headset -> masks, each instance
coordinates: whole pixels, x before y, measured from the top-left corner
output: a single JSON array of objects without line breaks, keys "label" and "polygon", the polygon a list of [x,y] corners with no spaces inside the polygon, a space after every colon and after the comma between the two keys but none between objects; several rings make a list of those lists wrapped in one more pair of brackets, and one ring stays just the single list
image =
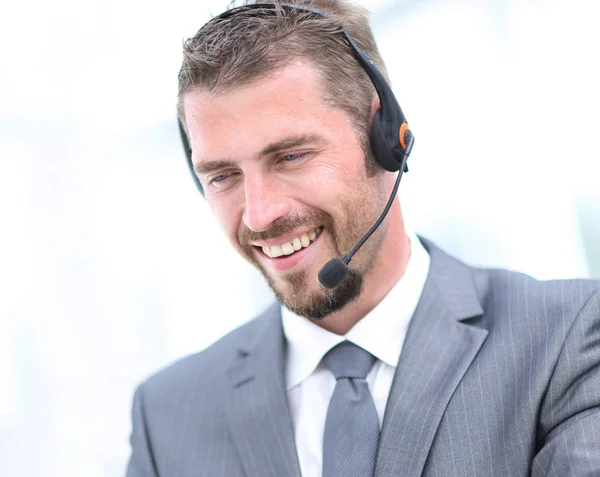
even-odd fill
[{"label": "headset", "polygon": [[[340,33],[351,48],[355,57],[369,77],[373,84],[380,100],[380,107],[376,112],[372,122],[370,139],[375,159],[385,170],[392,172],[399,171],[392,194],[383,212],[377,221],[351,252],[342,259],[336,258],[329,261],[319,272],[319,280],[327,289],[336,288],[346,275],[348,270],[347,266],[353,256],[379,226],[387,214],[396,195],[402,174],[408,171],[407,160],[412,150],[414,142],[414,135],[410,129],[398,102],[390,87],[381,73],[371,59],[354,41],[345,28],[341,26]],[[331,14],[305,5],[295,5],[283,3],[255,3],[231,9],[211,19],[207,24],[221,21],[237,14],[251,10],[260,9],[276,14],[277,8],[310,13],[324,17],[331,17]],[[204,195],[202,185],[194,170],[192,160],[192,152],[183,125],[179,119],[179,130],[189,169],[199,191]]]}]

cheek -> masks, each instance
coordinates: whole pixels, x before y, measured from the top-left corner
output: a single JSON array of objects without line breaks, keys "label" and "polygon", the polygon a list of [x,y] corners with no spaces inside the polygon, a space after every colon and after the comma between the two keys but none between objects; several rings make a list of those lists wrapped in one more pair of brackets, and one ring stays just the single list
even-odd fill
[{"label": "cheek", "polygon": [[340,207],[344,204],[353,204],[353,207],[360,208],[362,204],[355,202],[364,197],[367,188],[366,179],[361,173],[351,173],[348,169],[341,168],[335,173],[330,176],[321,178],[315,185],[315,193],[320,195],[325,200],[334,207]]},{"label": "cheek", "polygon": [[295,182],[295,193],[297,197],[310,203],[318,204],[323,207],[334,206],[343,199],[351,188],[356,179],[354,178],[340,161],[334,165],[326,164],[327,165],[320,164],[315,168],[311,170],[303,180]]}]

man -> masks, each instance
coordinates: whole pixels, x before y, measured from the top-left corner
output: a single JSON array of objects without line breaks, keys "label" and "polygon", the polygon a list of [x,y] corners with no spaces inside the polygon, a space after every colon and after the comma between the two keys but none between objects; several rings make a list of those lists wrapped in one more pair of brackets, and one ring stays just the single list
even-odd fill
[{"label": "man", "polygon": [[342,0],[317,0],[309,4],[328,15],[287,6],[242,9],[210,22],[186,43],[180,79],[179,113],[191,146],[191,162],[207,201],[235,249],[264,273],[280,303],[202,352],[179,361],[141,384],[134,397],[132,449],[127,476],[274,476],[585,476],[600,475],[600,283],[592,281],[539,282],[518,273],[470,268],[406,230],[399,201],[394,199],[386,219],[353,258],[348,276],[330,290],[316,280],[323,264],[350,251],[377,219],[394,189],[395,175],[381,167],[371,127],[381,107],[382,98],[340,30],[342,26],[385,76],[385,71],[363,9]]}]

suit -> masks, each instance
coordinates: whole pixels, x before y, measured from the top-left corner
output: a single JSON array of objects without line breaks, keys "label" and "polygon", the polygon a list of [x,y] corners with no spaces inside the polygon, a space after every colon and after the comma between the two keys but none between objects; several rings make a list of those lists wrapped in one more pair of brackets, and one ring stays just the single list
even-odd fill
[{"label": "suit", "polygon": [[[471,268],[423,240],[431,258],[430,272],[413,318],[400,356],[383,421],[375,473],[376,477],[459,476],[600,476],[600,281],[586,280],[540,282],[516,272]],[[127,477],[237,477],[300,477],[292,422],[287,402],[284,372],[285,343],[278,304],[273,306],[254,320],[235,330],[201,353],[183,359],[146,380],[135,392],[133,410],[132,452]]]}]

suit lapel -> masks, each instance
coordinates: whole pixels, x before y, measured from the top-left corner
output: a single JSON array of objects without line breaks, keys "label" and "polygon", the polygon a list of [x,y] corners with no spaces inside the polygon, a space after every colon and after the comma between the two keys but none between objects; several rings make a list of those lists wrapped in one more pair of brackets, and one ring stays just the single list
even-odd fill
[{"label": "suit lapel", "polygon": [[397,368],[385,413],[380,442],[375,477],[397,475],[416,477],[421,475],[435,435],[446,407],[458,385],[487,337],[487,330],[466,324],[465,320],[479,317],[483,313],[477,297],[472,274],[468,267],[446,255],[430,243],[422,239],[431,256],[430,272],[419,303],[411,322]]},{"label": "suit lapel", "polygon": [[300,469],[295,446],[293,425],[288,405],[284,374],[284,339],[278,305],[274,305],[259,319],[260,323],[259,331],[256,336],[238,350],[238,354],[229,371],[229,375],[231,387],[227,397],[227,417],[233,439],[237,447],[242,464],[248,477],[279,477],[283,476],[300,477]]}]

